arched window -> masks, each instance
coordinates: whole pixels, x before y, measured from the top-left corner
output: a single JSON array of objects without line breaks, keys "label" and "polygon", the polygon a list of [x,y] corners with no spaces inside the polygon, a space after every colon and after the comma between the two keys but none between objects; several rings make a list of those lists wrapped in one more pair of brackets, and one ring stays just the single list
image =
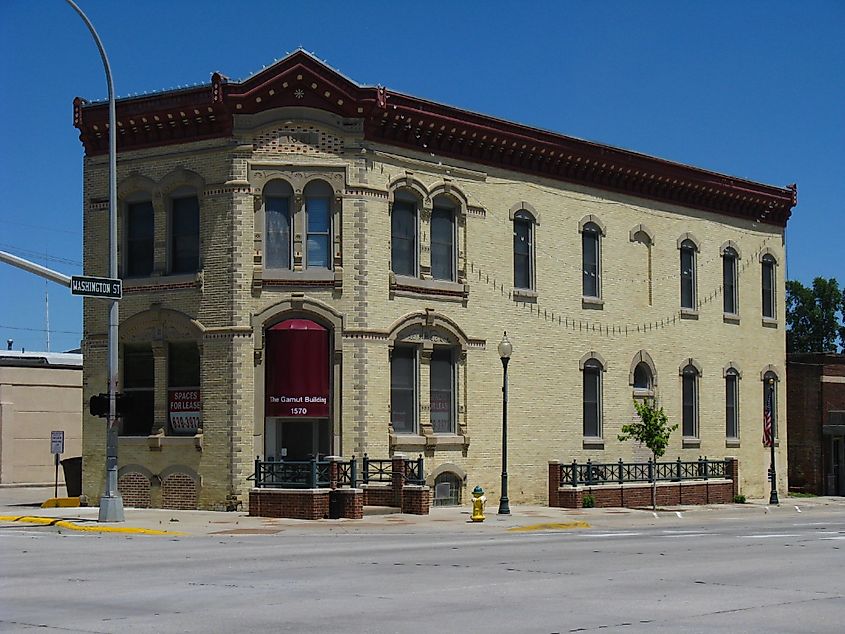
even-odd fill
[{"label": "arched window", "polygon": [[739,373],[736,369],[731,367],[725,371],[725,396],[726,428],[726,438],[733,441],[739,440]]},{"label": "arched window", "polygon": [[684,367],[681,374],[682,378],[682,434],[684,438],[695,439],[699,438],[699,382],[700,374],[697,368],[691,363]]},{"label": "arched window", "polygon": [[601,272],[600,261],[600,241],[601,229],[595,222],[588,222],[583,227],[582,232],[582,293],[584,297],[597,298],[601,297],[600,276]]},{"label": "arched window", "polygon": [[534,219],[528,211],[520,210],[515,213],[513,219],[513,227],[514,285],[516,289],[523,289],[534,290],[535,273],[534,268]]},{"label": "arched window", "polygon": [[279,180],[275,180],[268,183],[264,188],[265,228],[265,255],[264,260],[265,268],[273,270],[290,270],[292,259],[291,234],[291,218],[293,190],[287,182]]},{"label": "arched window", "polygon": [[696,254],[697,248],[695,244],[692,240],[686,239],[681,242],[680,247],[681,299],[680,304],[682,308],[694,310],[696,306]]},{"label": "arched window", "polygon": [[142,200],[135,202],[131,202],[127,205],[125,218],[126,224],[125,232],[126,254],[125,260],[127,277],[145,277],[152,274],[154,262],[154,208],[151,200]]},{"label": "arched window", "polygon": [[599,359],[591,358],[583,363],[582,375],[583,381],[583,437],[588,438],[602,438],[602,416],[601,389],[602,385],[601,376],[603,367]]},{"label": "arched window", "polygon": [[456,258],[455,249],[455,206],[447,196],[437,196],[434,200],[434,205],[432,210],[430,231],[431,239],[431,274],[433,279],[455,281]]},{"label": "arched window", "polygon": [[636,366],[633,373],[634,387],[635,391],[649,391],[653,390],[653,378],[651,370],[647,363],[641,361]]},{"label": "arched window", "polygon": [[311,269],[332,269],[332,262],[331,236],[332,232],[332,203],[333,191],[330,185],[323,181],[318,180],[309,182],[304,189],[304,196],[306,219],[306,234],[305,267]]},{"label": "arched window", "polygon": [[391,223],[391,269],[396,275],[416,276],[418,267],[418,199],[412,194],[404,190],[398,190],[392,206]]},{"label": "arched window", "polygon": [[738,253],[731,247],[726,247],[723,251],[722,255],[723,271],[723,310],[725,314],[734,315],[738,313],[737,265]]},{"label": "arched window", "polygon": [[417,433],[418,403],[417,393],[418,381],[418,362],[417,347],[409,345],[396,345],[392,351],[390,360],[391,370],[391,413],[390,420],[394,433],[401,434],[410,434]]},{"label": "arched window", "polygon": [[430,417],[433,434],[454,434],[456,430],[456,366],[455,351],[452,347],[436,346],[431,356],[430,369]]},{"label": "arched window", "polygon": [[461,496],[463,484],[461,479],[457,474],[448,471],[440,474],[435,478],[434,487],[434,495],[433,506],[459,506],[461,503]]},{"label": "arched window", "polygon": [[762,292],[762,316],[765,318],[776,319],[775,294],[775,269],[776,263],[773,256],[766,254],[761,258],[762,270],[762,278],[761,282]]}]

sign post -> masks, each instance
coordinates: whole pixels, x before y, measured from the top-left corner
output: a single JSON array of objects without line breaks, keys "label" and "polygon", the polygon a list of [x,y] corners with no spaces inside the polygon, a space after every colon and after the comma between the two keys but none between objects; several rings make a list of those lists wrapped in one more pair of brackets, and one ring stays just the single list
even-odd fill
[{"label": "sign post", "polygon": [[64,431],[51,431],[51,452],[54,456],[55,472],[54,497],[58,498],[58,479],[59,455],[64,452]]}]

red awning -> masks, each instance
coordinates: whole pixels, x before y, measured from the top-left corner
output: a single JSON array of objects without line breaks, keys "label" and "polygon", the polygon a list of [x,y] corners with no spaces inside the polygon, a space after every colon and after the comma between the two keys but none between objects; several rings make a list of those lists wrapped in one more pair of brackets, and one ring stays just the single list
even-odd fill
[{"label": "red awning", "polygon": [[304,319],[290,319],[276,324],[269,329],[270,331],[289,330],[309,330],[324,331],[328,329],[310,320]]}]

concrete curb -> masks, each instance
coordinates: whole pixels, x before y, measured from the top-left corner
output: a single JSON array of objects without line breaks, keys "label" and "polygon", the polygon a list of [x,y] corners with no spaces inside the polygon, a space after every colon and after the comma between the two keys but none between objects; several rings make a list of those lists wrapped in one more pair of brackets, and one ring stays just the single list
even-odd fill
[{"label": "concrete curb", "polygon": [[188,533],[131,527],[96,526],[82,525],[66,520],[58,518],[35,516],[0,516],[0,521],[6,521],[28,523],[49,526],[56,526],[76,531],[85,532],[119,533],[126,534],[158,535],[177,536],[184,536]]}]

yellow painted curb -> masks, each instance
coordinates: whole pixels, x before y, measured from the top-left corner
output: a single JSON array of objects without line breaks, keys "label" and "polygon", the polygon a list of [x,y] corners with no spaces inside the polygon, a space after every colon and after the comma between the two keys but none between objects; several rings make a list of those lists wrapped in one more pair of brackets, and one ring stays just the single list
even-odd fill
[{"label": "yellow painted curb", "polygon": [[59,498],[51,498],[42,503],[41,508],[55,508],[80,507],[80,497],[61,497]]},{"label": "yellow painted curb", "polygon": [[182,536],[187,533],[151,529],[128,527],[119,527],[92,525],[90,526],[77,524],[73,522],[56,518],[33,516],[0,516],[0,521],[8,521],[29,523],[43,525],[56,526],[72,530],[84,532],[98,532],[132,534]]},{"label": "yellow painted curb", "polygon": [[526,532],[548,530],[573,529],[578,528],[591,528],[589,523],[582,521],[571,521],[573,522],[557,523],[543,523],[509,528],[507,532]]}]

